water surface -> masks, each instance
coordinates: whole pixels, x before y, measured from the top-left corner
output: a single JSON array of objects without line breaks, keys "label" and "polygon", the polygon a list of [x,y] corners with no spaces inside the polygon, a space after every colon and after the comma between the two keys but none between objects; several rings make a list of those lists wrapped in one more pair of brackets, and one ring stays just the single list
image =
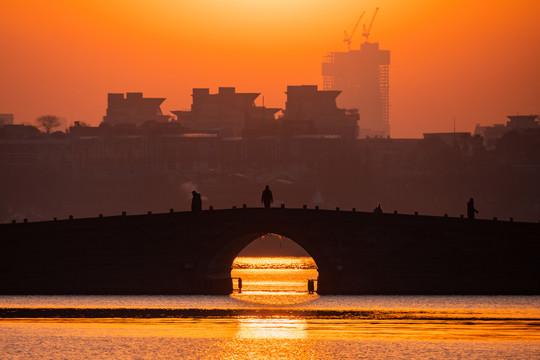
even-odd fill
[{"label": "water surface", "polygon": [[386,359],[414,358],[419,359],[540,359],[540,297],[534,296],[321,296],[307,294],[307,279],[317,278],[316,266],[310,258],[237,259],[231,276],[242,278],[243,292],[225,296],[0,296],[0,352],[2,359],[93,359],[97,358],[138,359]]}]

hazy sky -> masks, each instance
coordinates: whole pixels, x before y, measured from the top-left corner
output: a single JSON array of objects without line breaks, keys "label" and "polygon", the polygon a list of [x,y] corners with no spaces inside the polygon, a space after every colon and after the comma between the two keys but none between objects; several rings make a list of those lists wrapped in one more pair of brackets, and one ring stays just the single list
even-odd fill
[{"label": "hazy sky", "polygon": [[[105,114],[107,92],[141,91],[148,97],[167,97],[162,107],[166,111],[189,108],[192,87],[209,87],[214,93],[218,86],[233,86],[243,92],[262,92],[267,106],[284,107],[286,85],[322,84],[321,63],[324,53],[331,51],[344,51],[343,31],[350,28],[363,10],[369,11],[364,18],[369,18],[378,5],[379,10],[370,39],[391,52],[390,83],[391,108],[390,121],[392,137],[421,137],[422,132],[451,131],[455,115],[458,131],[473,131],[476,123],[488,124],[505,122],[505,115],[540,113],[540,0],[491,1],[485,0],[194,0],[94,0],[90,1],[58,0],[5,0],[0,3],[0,113],[15,113],[16,123],[32,123],[37,116],[49,113],[97,125]],[[360,48],[361,28],[353,40],[352,48]]]}]

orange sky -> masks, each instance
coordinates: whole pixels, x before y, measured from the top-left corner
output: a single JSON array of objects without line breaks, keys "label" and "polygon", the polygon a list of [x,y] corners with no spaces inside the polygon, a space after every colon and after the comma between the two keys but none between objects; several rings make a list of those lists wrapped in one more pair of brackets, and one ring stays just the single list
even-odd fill
[{"label": "orange sky", "polygon": [[[325,52],[346,50],[342,32],[351,26],[364,9],[370,17],[376,6],[380,7],[370,39],[391,51],[390,84],[391,107],[390,122],[392,137],[421,137],[422,132],[451,131],[454,115],[458,131],[473,131],[475,124],[503,123],[508,114],[540,113],[540,0],[499,1],[477,0],[331,0],[131,0],[97,0],[81,2],[70,0],[8,0],[0,2],[0,113],[15,113],[16,123],[31,123],[40,115],[49,113],[97,125],[105,113],[107,92],[141,91],[147,97],[167,97],[162,109],[166,111],[189,108],[192,87],[209,87],[214,93],[218,86],[235,86],[239,92],[262,92],[267,106],[284,107],[286,85],[322,84],[321,61]],[[353,42],[353,48],[359,48],[361,38],[359,30]]]}]

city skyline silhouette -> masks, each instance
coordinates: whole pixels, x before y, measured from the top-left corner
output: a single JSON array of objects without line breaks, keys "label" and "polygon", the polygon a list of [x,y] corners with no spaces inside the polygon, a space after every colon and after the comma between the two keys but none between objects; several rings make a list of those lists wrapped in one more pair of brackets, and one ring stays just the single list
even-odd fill
[{"label": "city skyline silhouette", "polygon": [[[434,5],[430,2],[370,1],[360,4],[350,1],[309,4],[305,1],[244,4],[235,0],[224,3],[210,0],[194,4],[174,3],[164,0],[145,5],[120,0],[79,4],[58,0],[45,4],[33,1],[24,1],[2,6],[6,19],[0,26],[5,35],[0,41],[5,54],[0,60],[4,79],[0,101],[0,113],[14,113],[16,122],[30,124],[40,115],[53,114],[67,119],[70,124],[77,121],[98,125],[103,115],[105,93],[140,91],[152,97],[168,97],[163,113],[189,107],[191,88],[217,88],[221,86],[235,86],[239,92],[256,91],[262,93],[266,107],[284,107],[286,85],[318,85],[323,88],[320,66],[325,53],[347,51],[341,35],[366,10],[368,20],[376,7],[380,7],[368,40],[392,52],[392,64],[390,68],[390,114],[391,136],[395,138],[420,138],[423,132],[449,132],[455,124],[458,131],[472,131],[476,124],[490,125],[510,114],[538,114],[538,105],[540,72],[536,68],[540,27],[534,17],[540,6],[537,1],[524,1],[510,6],[500,3],[442,1]],[[359,49],[363,38],[359,32],[352,40],[351,49]]]}]

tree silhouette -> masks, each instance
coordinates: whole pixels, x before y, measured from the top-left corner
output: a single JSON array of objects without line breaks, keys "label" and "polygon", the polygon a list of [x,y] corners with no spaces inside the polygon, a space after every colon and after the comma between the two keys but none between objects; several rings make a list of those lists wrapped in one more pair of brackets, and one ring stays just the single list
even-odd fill
[{"label": "tree silhouette", "polygon": [[49,134],[51,129],[52,129],[60,125],[60,120],[57,116],[51,115],[44,115],[37,118],[37,122],[40,127],[44,128],[47,134]]}]

